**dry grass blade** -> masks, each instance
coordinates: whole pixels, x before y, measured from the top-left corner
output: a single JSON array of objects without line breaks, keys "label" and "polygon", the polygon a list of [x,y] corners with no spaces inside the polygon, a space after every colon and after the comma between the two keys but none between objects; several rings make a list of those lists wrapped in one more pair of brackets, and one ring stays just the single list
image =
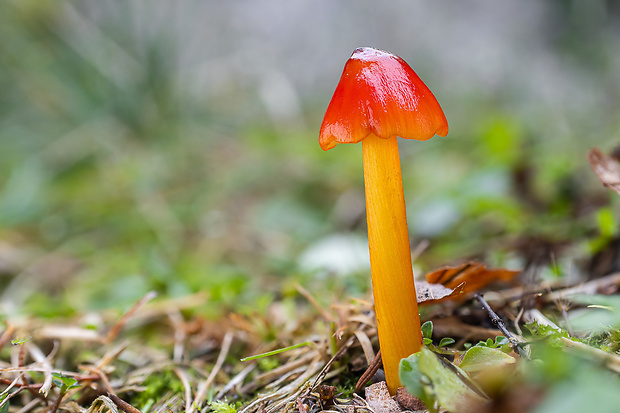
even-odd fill
[{"label": "dry grass blade", "polygon": [[316,309],[327,322],[331,322],[335,320],[332,314],[331,314],[320,305],[312,295],[312,294],[299,284],[295,283],[295,287],[300,294]]},{"label": "dry grass blade", "polygon": [[375,357],[374,349],[373,348],[370,339],[366,333],[360,330],[355,330],[354,334],[358,340],[361,346],[368,365],[370,365]]},{"label": "dry grass blade", "polygon": [[10,390],[17,385],[18,382],[22,380],[24,372],[21,372],[9,385],[1,394],[0,392],[0,398],[2,398],[2,403],[0,403],[0,408],[6,403],[8,399],[19,393],[16,392],[10,393]]},{"label": "dry grass blade", "polygon": [[130,343],[127,341],[113,348],[107,352],[103,356],[96,365],[96,369],[101,369],[110,364],[115,360],[126,350]]},{"label": "dry grass blade", "polygon": [[34,399],[24,405],[21,409],[20,409],[15,413],[26,413],[30,411],[36,407],[41,403],[40,400],[36,399]]},{"label": "dry grass blade", "polygon": [[203,399],[204,399],[210,386],[215,378],[216,374],[221,368],[227,355],[228,355],[234,334],[230,331],[225,334],[221,347],[221,350],[214,366],[206,381],[201,384],[197,391],[193,402],[192,403],[190,408],[187,413],[193,413],[195,409],[200,407]]},{"label": "dry grass blade", "polygon": [[216,401],[220,399],[228,392],[236,386],[240,385],[243,381],[249,374],[251,372],[256,368],[256,364],[252,363],[241,371],[226,384],[218,393],[214,398]]},{"label": "dry grass blade", "polygon": [[128,310],[112,327],[109,332],[106,339],[106,343],[110,343],[114,340],[130,318],[145,304],[156,297],[157,293],[153,291],[148,293]]},{"label": "dry grass blade", "polygon": [[255,377],[252,384],[259,386],[271,382],[277,378],[294,370],[302,366],[307,365],[315,357],[316,353],[314,352],[309,352],[300,358],[289,362],[270,371],[261,374]]},{"label": "dry grass blade", "polygon": [[183,317],[178,309],[174,309],[169,311],[168,316],[172,325],[174,329],[174,340],[173,361],[178,364],[183,359],[184,349],[184,343],[187,336]]},{"label": "dry grass blade", "polygon": [[185,370],[178,368],[172,369],[181,382],[184,388],[185,406],[185,410],[186,412],[190,411],[191,407],[192,399],[192,393],[191,384],[187,373]]},{"label": "dry grass blade", "polygon": [[54,344],[54,348],[47,358],[40,349],[31,342],[25,343],[25,345],[30,354],[37,364],[41,365],[44,370],[44,380],[43,384],[39,390],[39,393],[42,393],[47,398],[50,389],[51,389],[53,382],[52,370],[53,368],[50,360],[52,359],[58,348],[58,344],[56,341]]},{"label": "dry grass blade", "polygon": [[262,406],[269,405],[263,409],[268,413],[280,411],[285,411],[284,407],[288,405],[294,405],[296,400],[306,389],[313,376],[321,371],[322,357],[316,356],[302,374],[292,382],[287,385],[282,387],[276,391],[258,398],[244,409],[243,408],[242,413],[247,413],[257,411]]},{"label": "dry grass blade", "polygon": [[311,387],[312,390],[316,389],[319,386],[325,375],[334,362],[338,359],[347,351],[354,341],[354,337],[350,337],[340,348],[334,355],[325,365]]}]

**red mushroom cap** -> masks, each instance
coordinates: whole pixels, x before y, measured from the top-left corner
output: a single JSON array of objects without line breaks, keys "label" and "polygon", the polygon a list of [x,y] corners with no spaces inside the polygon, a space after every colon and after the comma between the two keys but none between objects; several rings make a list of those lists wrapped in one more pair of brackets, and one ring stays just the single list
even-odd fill
[{"label": "red mushroom cap", "polygon": [[332,149],[338,143],[357,143],[372,134],[382,138],[397,136],[408,139],[427,140],[435,135],[446,136],[448,132],[447,120],[439,104],[433,94],[406,62],[399,57],[388,52],[364,47],[355,50],[345,65],[343,73],[328,107],[321,127],[319,140],[322,150]]}]

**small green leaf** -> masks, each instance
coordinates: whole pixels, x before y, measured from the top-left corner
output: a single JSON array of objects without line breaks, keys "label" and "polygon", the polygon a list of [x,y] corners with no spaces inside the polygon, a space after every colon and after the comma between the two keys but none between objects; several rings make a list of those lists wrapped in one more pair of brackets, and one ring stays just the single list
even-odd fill
[{"label": "small green leaf", "polygon": [[[421,351],[401,361],[399,374],[401,382],[409,393],[421,399],[432,411],[436,401],[444,408],[450,411],[462,411],[464,406],[472,406],[485,402],[480,390],[474,391],[475,386],[467,377],[466,373],[445,359],[440,359],[435,353],[424,347]],[[408,371],[404,367],[403,361],[408,362],[412,370]]]},{"label": "small green leaf", "polygon": [[235,413],[238,411],[237,410],[234,406],[224,402],[220,401],[214,401],[210,406],[213,412],[216,413]]},{"label": "small green leaf", "polygon": [[54,376],[53,382],[63,393],[71,389],[81,387],[77,380],[71,377],[68,377],[62,374],[58,373],[52,373],[53,378]]},{"label": "small green leaf", "polygon": [[439,344],[439,347],[444,347],[449,345],[455,343],[455,341],[453,338],[447,337],[443,337],[445,338],[442,338]]},{"label": "small green leaf", "polygon": [[433,325],[432,321],[428,321],[424,323],[423,323],[421,327],[422,334],[424,338],[428,338],[429,340],[432,336],[433,330]]},{"label": "small green leaf", "polygon": [[14,345],[20,345],[24,344],[30,340],[32,338],[30,337],[26,337],[22,338],[19,338],[11,341],[11,344]]},{"label": "small green leaf", "polygon": [[402,371],[409,372],[413,370],[413,368],[407,359],[401,359],[400,368]]},{"label": "small green leaf", "polygon": [[432,339],[428,338],[423,338],[423,341],[424,345],[428,345],[432,344]]},{"label": "small green leaf", "polygon": [[423,383],[428,381],[425,376],[421,373],[418,363],[422,352],[417,352],[405,359],[401,359],[399,370],[399,377],[403,385],[406,389],[408,393],[417,397],[425,403],[430,408],[435,404],[432,395],[428,394]]},{"label": "small green leaf", "polygon": [[499,347],[510,344],[509,343],[509,341],[506,337],[502,336],[497,336],[495,339],[495,346],[498,347]]},{"label": "small green leaf", "polygon": [[466,372],[470,373],[490,368],[495,368],[504,366],[515,363],[517,361],[511,356],[506,354],[500,350],[488,347],[477,346],[469,349],[465,355],[459,367]]}]

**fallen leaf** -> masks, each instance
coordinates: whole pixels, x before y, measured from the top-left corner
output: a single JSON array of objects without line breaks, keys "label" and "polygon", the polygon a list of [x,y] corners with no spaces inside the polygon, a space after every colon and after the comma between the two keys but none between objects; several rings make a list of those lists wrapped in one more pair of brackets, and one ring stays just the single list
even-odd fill
[{"label": "fallen leaf", "polygon": [[464,284],[461,284],[455,288],[448,288],[443,285],[430,283],[427,281],[416,281],[415,284],[418,304],[428,304],[435,303],[441,300],[453,298],[459,296],[463,291]]},{"label": "fallen leaf", "polygon": [[432,272],[426,275],[426,280],[432,284],[440,284],[448,288],[461,288],[462,293],[470,293],[477,292],[490,283],[497,281],[511,281],[520,271],[509,270],[505,269],[488,269],[484,264],[477,262],[468,262],[456,267],[445,267]]},{"label": "fallen leaf", "polygon": [[619,194],[620,194],[620,161],[611,157],[605,155],[602,151],[597,148],[592,148],[588,155],[589,162],[592,168],[603,184],[605,186]]}]

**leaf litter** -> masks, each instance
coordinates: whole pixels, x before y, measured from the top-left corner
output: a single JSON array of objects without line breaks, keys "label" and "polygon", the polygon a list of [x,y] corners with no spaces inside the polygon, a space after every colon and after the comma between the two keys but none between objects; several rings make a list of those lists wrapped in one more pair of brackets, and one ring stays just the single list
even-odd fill
[{"label": "leaf litter", "polygon": [[[265,316],[232,314],[218,321],[209,321],[188,311],[206,301],[205,293],[173,299],[160,299],[150,292],[120,317],[104,310],[96,316],[102,322],[86,327],[79,316],[57,325],[35,318],[6,321],[0,337],[0,386],[0,412],[20,413],[68,411],[72,413],[127,412],[272,412],[287,411],[308,412],[331,411],[342,412],[389,411],[421,407],[420,400],[400,390],[394,399],[383,390],[372,396],[367,392],[381,387],[380,353],[372,304],[367,300],[347,299],[326,308],[305,287],[295,285],[297,292],[315,312],[304,312],[281,319],[269,317],[269,310],[278,313],[278,302],[272,303]],[[458,266],[441,268],[426,275],[426,281],[416,281],[423,319],[433,321],[423,359],[417,375],[429,411],[472,411],[470,405],[449,394],[470,394],[464,398],[476,401],[474,411],[534,412],[548,394],[553,399],[554,380],[576,380],[569,368],[576,370],[584,363],[612,374],[620,374],[620,317],[613,315],[620,310],[612,301],[589,306],[583,296],[603,297],[616,294],[620,285],[620,273],[614,272],[588,281],[534,278],[534,282],[523,272],[504,269],[489,269],[482,262],[468,261]],[[605,185],[617,193],[618,161],[594,150],[590,154],[591,165]],[[574,334],[570,328],[577,315],[590,315],[588,330]],[[367,393],[352,391],[357,378],[364,377]],[[265,325],[275,328],[275,337],[265,340]],[[612,376],[596,386],[616,385],[618,377]],[[146,339],[143,332],[152,331],[155,345]],[[517,350],[527,348],[534,362]]]},{"label": "leaf litter", "polygon": [[[18,324],[7,324],[0,340],[5,348],[12,339],[9,359],[0,364],[3,403],[10,404],[10,411],[29,412],[49,412],[53,409],[81,413],[107,411],[128,413],[178,411],[195,412],[231,403],[242,412],[315,411],[372,411],[365,398],[358,395],[337,393],[331,398],[322,397],[321,390],[331,382],[342,382],[342,377],[360,375],[376,354],[377,339],[371,303],[357,300],[334,305],[312,321],[324,325],[325,315],[338,314],[328,332],[320,334],[318,329],[303,344],[277,348],[242,363],[239,356],[265,347],[255,326],[245,317],[239,315],[215,324],[200,320],[185,320],[179,311],[188,308],[188,303],[198,302],[191,297],[181,306],[182,300],[158,300],[150,292],[122,316],[108,319],[107,327],[95,331],[70,324],[49,326],[39,320],[26,320]],[[482,340],[499,336],[499,330],[482,326],[489,324],[488,318],[473,301],[463,302],[460,292],[454,306],[437,305],[429,306],[424,318],[435,320],[435,335]],[[612,274],[606,277],[577,285],[548,286],[538,296],[540,303],[554,304],[553,297],[570,297],[578,293],[596,291],[598,286],[620,286],[620,274]],[[567,351],[606,366],[612,371],[618,371],[620,357],[582,342],[563,337],[561,341]],[[169,387],[148,404],[132,405],[147,388],[149,378],[160,375],[167,370],[179,385]],[[170,351],[149,347],[134,332],[147,325],[156,326],[173,334],[166,334]],[[494,291],[492,303],[506,315],[517,308],[513,287]],[[484,370],[480,365],[472,366],[474,354],[464,359],[457,346],[447,351],[455,361],[466,360],[468,372]],[[75,380],[76,386],[63,392],[51,379],[57,375]],[[478,325],[467,324],[461,312],[465,309],[479,315]],[[497,359],[482,358],[490,365],[513,364],[504,353]],[[262,361],[276,358],[278,363],[271,367]],[[477,354],[495,354],[496,350],[477,350]],[[22,339],[26,332],[33,335],[31,339]],[[300,319],[300,325],[309,321]]]}]

